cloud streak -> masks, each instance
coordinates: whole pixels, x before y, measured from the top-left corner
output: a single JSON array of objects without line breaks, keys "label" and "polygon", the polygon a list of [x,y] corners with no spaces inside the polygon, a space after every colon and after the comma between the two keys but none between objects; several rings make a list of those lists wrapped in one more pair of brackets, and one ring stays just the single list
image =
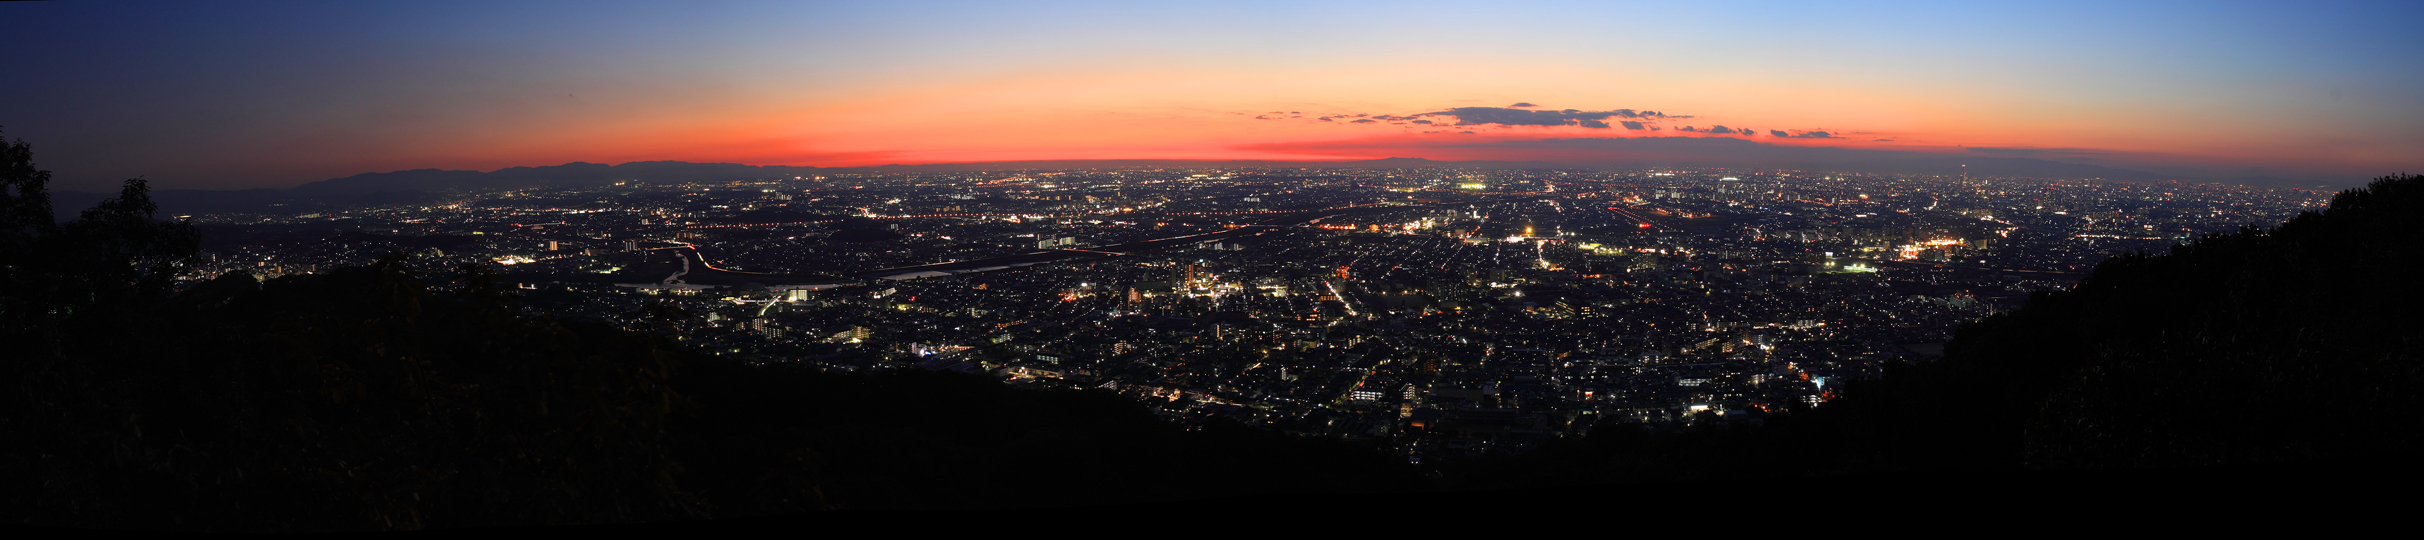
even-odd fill
[{"label": "cloud streak", "polygon": [[1970,147],[1965,149],[1967,152],[1990,155],[2022,157],[2044,157],[2107,154],[2103,151],[2068,148],[2008,148],[1986,147]]},{"label": "cloud streak", "polygon": [[[1464,160],[1549,163],[1587,168],[1636,168],[1658,166],[1703,166],[1894,172],[1925,174],[1958,174],[1966,163],[1973,172],[2022,176],[2098,178],[2145,180],[2167,178],[2165,174],[2136,169],[2127,161],[2103,163],[2062,162],[2005,153],[2009,149],[1991,148],[1982,152],[1906,150],[1763,142],[1735,137],[1702,136],[1714,128],[1694,127],[1691,136],[1637,136],[1535,138],[1506,135],[1450,138],[1407,135],[1348,140],[1244,145],[1238,149],[1306,156],[1332,156],[1345,159],[1367,159],[1392,156],[1451,161]],[[1844,142],[1850,139],[1830,133],[1827,139]]]},{"label": "cloud streak", "polygon": [[[1652,110],[1623,109],[1601,110],[1564,109],[1560,110],[1535,109],[1541,105],[1527,102],[1519,102],[1506,107],[1459,107],[1442,110],[1407,114],[1321,113],[1310,120],[1322,122],[1371,124],[1481,126],[1514,127],[1552,127],[1569,126],[1594,129],[1658,130],[1657,122],[1694,117],[1689,115],[1674,115]],[[1266,113],[1236,113],[1262,120],[1304,119],[1300,111],[1271,111]],[[1731,130],[1726,133],[1752,134],[1750,130]]]},{"label": "cloud streak", "polygon": [[[1539,109],[1540,105],[1528,102],[1518,102],[1506,107],[1456,107],[1443,110],[1408,114],[1322,113],[1310,120],[1338,124],[1389,124],[1414,129],[1418,126],[1499,127],[1576,127],[1588,130],[1615,130],[1654,132],[1668,130],[1702,136],[1722,136],[1751,138],[1847,140],[1844,133],[1821,130],[1762,130],[1724,125],[1694,126],[1659,125],[1669,121],[1696,118],[1692,115],[1680,115],[1641,109],[1584,110],[1578,109]],[[1969,152],[1990,155],[2027,156],[2081,154],[2063,149],[1992,148],[1973,148]],[[1303,119],[1301,111],[1273,111],[1253,118],[1270,120]],[[1455,131],[1408,131],[1408,133],[1451,133]],[[1888,138],[1877,142],[1892,142]]]},{"label": "cloud streak", "polygon": [[[1416,114],[1411,116],[1435,116],[1452,117],[1457,120],[1455,125],[1546,126],[1576,126],[1595,129],[1607,129],[1613,127],[1607,120],[1630,121],[1628,128],[1645,120],[1653,121],[1674,118],[1689,118],[1689,116],[1672,116],[1656,111],[1621,109],[1602,111],[1587,111],[1575,109],[1553,110],[1535,110],[1494,107],[1460,107],[1442,111]],[[1519,106],[1534,106],[1527,103],[1520,103]]]},{"label": "cloud streak", "polygon": [[1752,135],[1754,132],[1748,129],[1735,129],[1722,125],[1715,125],[1705,129],[1698,128],[1691,126],[1685,126],[1677,129],[1678,131],[1725,135],[1739,134],[1744,135]]}]

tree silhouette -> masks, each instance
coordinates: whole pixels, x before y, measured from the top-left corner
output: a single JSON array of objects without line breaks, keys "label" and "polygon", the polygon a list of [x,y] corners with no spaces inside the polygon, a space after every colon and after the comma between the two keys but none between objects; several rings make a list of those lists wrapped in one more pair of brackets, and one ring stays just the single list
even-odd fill
[{"label": "tree silhouette", "polygon": [[10,510],[54,522],[124,526],[265,529],[411,528],[448,524],[609,522],[705,515],[703,504],[677,487],[663,422],[683,400],[668,385],[679,354],[651,335],[519,314],[487,268],[461,268],[466,287],[454,294],[433,294],[400,255],[363,267],[260,283],[248,274],[228,274],[172,297],[172,281],[198,250],[198,236],[191,225],[158,221],[144,181],[129,180],[120,194],[64,224],[52,225],[44,191],[50,174],[32,166],[30,148],[20,141],[5,148],[5,271],[12,285],[0,301],[9,352],[0,363],[13,387],[0,426],[12,435],[0,448]]}]

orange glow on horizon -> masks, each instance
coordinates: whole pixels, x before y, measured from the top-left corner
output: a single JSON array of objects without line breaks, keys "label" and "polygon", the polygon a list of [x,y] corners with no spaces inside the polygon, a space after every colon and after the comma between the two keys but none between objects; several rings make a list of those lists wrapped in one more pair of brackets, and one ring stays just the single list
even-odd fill
[{"label": "orange glow on horizon", "polygon": [[[1909,151],[1954,156],[1979,155],[1968,147],[2088,149],[2147,162],[2185,163],[2213,155],[2259,156],[2244,143],[2179,138],[2180,129],[2134,137],[2078,122],[2120,122],[2137,116],[2061,120],[1877,88],[1783,89],[1741,81],[1684,80],[1665,84],[1525,66],[1483,68],[1475,80],[1504,76],[1504,83],[1440,82],[1436,66],[1397,66],[1314,74],[1277,70],[1227,73],[1178,70],[1136,73],[1048,72],[969,84],[935,83],[904,91],[891,85],[800,96],[772,91],[746,93],[690,110],[658,105],[648,114],[516,126],[477,137],[398,145],[399,154],[422,156],[382,164],[393,169],[430,167],[486,169],[583,161],[607,163],[662,160],[835,167],[1008,161],[1153,159],[1319,161],[1407,158],[1551,162],[1577,164],[1672,160],[1670,155],[1591,147],[1595,139],[1666,137],[1740,139],[1763,145]],[[1454,125],[1455,117],[1429,116],[1434,124],[1353,121],[1444,111],[1456,107],[1501,107],[1519,100],[1502,89],[1515,86],[1555,88],[1625,87],[1623,95],[1570,95],[1534,110],[1562,107],[1591,111],[1631,108],[1687,116],[1647,122],[1657,130],[1568,126]],[[1719,126],[1757,131],[1751,136],[1707,135],[1679,130]],[[1780,138],[1771,132],[1828,132],[1829,138]],[[1303,102],[1307,96],[1357,96],[1332,103]]]}]

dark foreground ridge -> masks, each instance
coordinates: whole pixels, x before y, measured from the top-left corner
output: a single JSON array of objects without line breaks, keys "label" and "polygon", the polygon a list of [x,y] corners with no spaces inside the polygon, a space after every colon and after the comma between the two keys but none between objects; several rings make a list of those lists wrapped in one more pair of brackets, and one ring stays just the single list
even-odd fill
[{"label": "dark foreground ridge", "polygon": [[1615,482],[1732,480],[1820,474],[2002,474],[2016,470],[2103,470],[2333,463],[2378,474],[2415,469],[2404,457],[2418,449],[2424,334],[2417,332],[2424,284],[2411,274],[2424,260],[2424,176],[2391,176],[2336,196],[2326,210],[2303,214],[2278,228],[2211,235],[2162,255],[2134,254],[2106,260],[2072,290],[2034,293],[2022,309],[1962,325],[1940,361],[1889,365],[1882,379],[1852,382],[1841,398],[1816,408],[1768,417],[1758,424],[1711,422],[1690,429],[1638,424],[1597,425],[1586,438],[1557,440],[1525,455],[1470,464],[1450,475],[1452,488],[1487,488]]},{"label": "dark foreground ridge", "polygon": [[[198,235],[186,224],[156,222],[142,181],[74,221],[54,225],[44,186],[22,143],[6,148],[0,277],[20,285],[0,289],[0,380],[10,385],[0,418],[0,512],[9,522],[78,527],[199,530],[360,530],[689,520],[858,508],[985,508],[1086,505],[1231,496],[1278,491],[1404,491],[1418,488],[1413,471],[1354,443],[1296,438],[1223,422],[1183,430],[1109,391],[1026,391],[971,375],[920,372],[843,375],[777,366],[755,367],[702,355],[661,330],[562,320],[527,309],[482,266],[425,274],[401,255],[364,267],[269,280],[233,273],[172,295],[166,279],[195,256]],[[657,322],[689,315],[653,305],[645,314]],[[445,293],[424,284],[447,278],[460,285]]]},{"label": "dark foreground ridge", "polygon": [[[2151,466],[2196,478],[2326,463],[2378,471],[2379,457],[2415,451],[2417,282],[2408,278],[2424,240],[2424,176],[2386,178],[2276,229],[2209,237],[2169,254],[2115,258],[2072,290],[2034,295],[2024,309],[1964,326],[1939,362],[1899,367],[1825,405],[1749,423],[1704,422],[1691,429],[1617,423],[1519,455],[1421,471],[1355,442],[1294,437],[1222,422],[1183,429],[1118,396],[1096,391],[1030,391],[951,373],[840,374],[729,362],[695,352],[666,331],[558,319],[525,306],[485,268],[418,269],[402,256],[365,267],[260,282],[236,273],[173,295],[164,280],[196,253],[193,228],[159,221],[140,180],[74,221],[55,225],[40,172],[20,142],[0,160],[0,378],[9,391],[0,411],[0,513],[13,522],[76,527],[200,530],[361,530],[733,519],[835,510],[840,519],[902,510],[1089,506],[1104,513],[1299,506],[1318,499],[1381,506],[1372,493],[1478,505],[1642,496],[1615,483],[1651,483],[1688,492],[1721,483],[1829,478],[1887,486],[1994,477],[2019,485],[2148,475]],[[645,313],[660,323],[688,315],[655,305]],[[457,280],[451,292],[426,286],[433,279]]]},{"label": "dark foreground ridge", "polygon": [[223,278],[106,321],[54,326],[56,355],[12,355],[12,380],[46,382],[21,386],[7,418],[9,509],[19,520],[77,526],[234,530],[325,530],[618,522],[777,514],[843,508],[1021,507],[1200,498],[1284,490],[1402,491],[1415,487],[1412,474],[1353,444],[1290,437],[1227,423],[1186,431],[1109,392],[1016,390],[978,376],[923,372],[841,375],[784,367],[754,367],[697,354],[657,334],[521,314],[485,274],[473,273],[459,295],[429,292],[399,259],[375,266],[257,283],[245,275]]}]

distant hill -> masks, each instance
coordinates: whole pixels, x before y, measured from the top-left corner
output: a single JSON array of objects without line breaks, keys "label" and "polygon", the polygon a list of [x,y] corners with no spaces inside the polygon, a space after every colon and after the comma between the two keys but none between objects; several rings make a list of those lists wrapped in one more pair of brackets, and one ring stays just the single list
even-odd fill
[{"label": "distant hill", "polygon": [[[307,183],[290,189],[213,190],[160,190],[151,194],[166,215],[238,212],[300,213],[336,207],[387,204],[421,204],[445,200],[450,192],[516,188],[588,188],[626,181],[653,183],[730,181],[856,173],[870,173],[1152,169],[1248,169],[1461,168],[1484,169],[1631,169],[1676,166],[1752,168],[1881,173],[1957,175],[1966,171],[1972,175],[2059,178],[2098,178],[2127,181],[2196,180],[2173,175],[2027,157],[1957,156],[1917,152],[1777,145],[1719,137],[1644,137],[1636,138],[1552,139],[1498,143],[1513,150],[1583,151],[1600,157],[1587,162],[1563,163],[1544,161],[1448,161],[1400,157],[1365,160],[1305,161],[1255,160],[1053,160],[946,163],[842,168],[669,161],[630,162],[617,165],[577,162],[551,166],[513,167],[489,171],[422,169],[362,174]],[[63,191],[53,193],[57,208],[85,208],[115,194]],[[2248,177],[2228,181],[2268,187],[2313,187],[2308,183],[2268,177]]]},{"label": "distant hill", "polygon": [[1335,161],[1229,160],[1056,160],[950,163],[915,165],[889,165],[844,169],[828,169],[828,171],[911,172],[959,172],[1013,170],[1145,169],[1154,168],[1209,169],[1222,168],[1249,169],[1274,169],[1297,168],[1320,169],[1385,168],[1422,168],[1451,167],[1493,169],[1533,169],[1570,168],[1570,165],[1541,161],[1439,161],[1422,158],[1391,157],[1382,159]]},{"label": "distant hill", "polygon": [[2223,183],[2260,187],[2283,188],[2330,189],[2330,185],[2309,180],[2304,180],[2267,176],[2243,176],[2222,180]]},{"label": "distant hill", "polygon": [[1415,158],[1390,158],[1378,160],[1313,162],[1274,161],[1154,160],[1066,160],[954,163],[837,168],[802,166],[758,166],[728,163],[695,163],[675,161],[635,162],[613,165],[578,162],[552,166],[507,168],[489,172],[428,169],[363,174],[309,183],[287,191],[283,195],[316,201],[340,202],[389,193],[533,187],[575,188],[604,186],[620,181],[658,182],[731,181],[843,173],[952,172],[1016,170],[1124,169],[1149,168],[1339,168],[1400,167],[1552,168],[1561,166],[1555,163],[1482,161],[1446,162]]},{"label": "distant hill", "polygon": [[1490,149],[1518,153],[1548,153],[1597,156],[1569,166],[1620,169],[1671,167],[1720,167],[1758,169],[1785,169],[1864,173],[1960,175],[1965,164],[1970,175],[2057,178],[2098,178],[2129,181],[2188,179],[2181,176],[2036,158],[1989,155],[1963,155],[1913,151],[1771,144],[1727,137],[1636,137],[1552,139],[1492,143]]},{"label": "distant hill", "polygon": [[[300,202],[289,190],[271,189],[225,190],[205,190],[176,189],[152,191],[151,199],[160,205],[161,216],[237,212],[258,212],[276,208],[272,204],[292,204]],[[50,195],[57,220],[63,222],[75,219],[78,213],[118,194],[76,191],[51,191]]]},{"label": "distant hill", "polygon": [[[444,200],[448,192],[521,188],[582,188],[603,186],[624,180],[651,183],[729,181],[852,173],[945,172],[1040,170],[1168,168],[1350,168],[1396,167],[1405,168],[1456,167],[1497,169],[1562,167],[1549,162],[1437,161],[1418,158],[1389,158],[1377,160],[1309,162],[1275,161],[1153,160],[1070,160],[955,163],[839,168],[804,166],[762,166],[728,163],[695,163],[676,161],[631,162],[617,165],[577,162],[551,166],[514,167],[490,171],[423,169],[362,174],[312,182],[288,189],[214,190],[158,190],[150,194],[165,215],[247,212],[299,213],[345,206],[429,203]],[[55,208],[87,208],[117,194],[74,191],[53,191]],[[62,221],[75,217],[71,211],[57,216]]]},{"label": "distant hill", "polygon": [[693,163],[674,161],[650,161],[609,165],[581,162],[539,167],[514,167],[488,172],[428,169],[363,174],[309,183],[291,189],[293,195],[320,201],[348,201],[384,192],[461,190],[536,187],[573,188],[605,186],[618,181],[666,182],[746,180],[817,174],[828,169],[788,166],[757,166],[727,163]]}]

